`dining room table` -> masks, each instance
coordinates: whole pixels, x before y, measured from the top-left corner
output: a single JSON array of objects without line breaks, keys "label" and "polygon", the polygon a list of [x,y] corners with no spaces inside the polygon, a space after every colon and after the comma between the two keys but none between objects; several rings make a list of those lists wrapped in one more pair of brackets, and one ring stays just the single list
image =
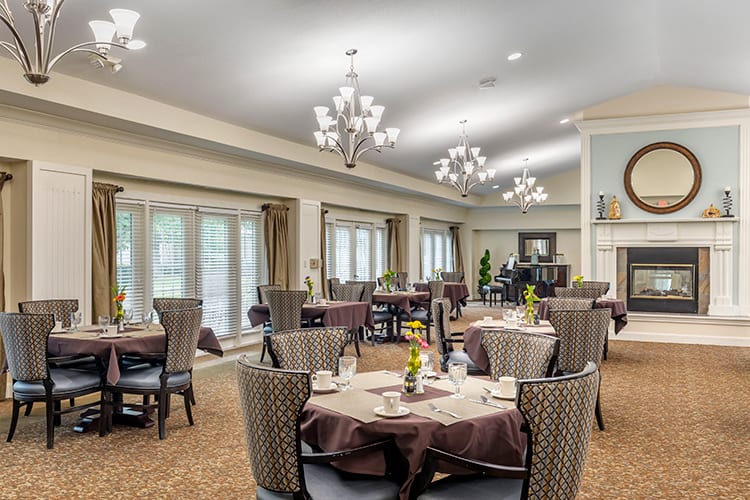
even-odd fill
[{"label": "dining room table", "polygon": [[[373,331],[375,327],[370,304],[367,302],[334,301],[330,300],[325,304],[315,303],[305,303],[302,308],[301,319],[310,321],[320,318],[323,324],[328,327],[345,326],[350,331],[356,331],[363,327]],[[252,327],[270,321],[270,312],[268,304],[256,304],[251,306],[248,314]]]},{"label": "dining room table", "polygon": [[[447,379],[442,377],[425,386],[424,394],[401,397],[400,406],[404,409],[395,417],[375,413],[383,404],[382,392],[403,390],[402,375],[388,371],[358,373],[351,381],[352,389],[324,394],[313,394],[301,413],[301,437],[306,442],[325,451],[332,451],[353,448],[391,437],[407,465],[406,479],[400,490],[399,499],[408,499],[413,482],[424,462],[426,447],[431,446],[468,458],[512,466],[523,466],[526,435],[521,430],[523,417],[515,407],[514,400],[503,400],[490,397],[490,402],[501,406],[491,406],[481,401],[481,396],[491,395],[486,389],[494,389],[486,377],[467,377],[461,388],[464,399],[453,399],[454,387]],[[348,458],[333,463],[338,469],[349,472],[382,476],[386,473],[385,459],[380,453]],[[467,473],[447,465],[439,471],[449,473]],[[431,409],[431,404],[444,412]]]},{"label": "dining room table", "polygon": [[[443,287],[443,297],[449,298],[451,305],[451,312],[455,311],[460,308],[462,304],[470,295],[468,287],[466,283],[454,282],[444,282]],[[429,286],[427,283],[419,282],[414,284],[415,289],[419,291],[429,291]]]},{"label": "dining room table", "polygon": [[[476,366],[485,372],[490,373],[490,364],[487,352],[481,344],[482,331],[485,329],[506,329],[506,324],[505,320],[492,319],[490,320],[479,320],[472,322],[468,328],[463,332],[464,348],[469,356]],[[518,331],[524,331],[549,335],[556,336],[554,329],[548,320],[540,320],[538,324],[526,325],[519,323],[512,329]]]},{"label": "dining room table", "polygon": [[430,296],[429,291],[405,290],[397,290],[389,292],[382,290],[376,290],[373,294],[373,303],[390,307],[393,311],[394,316],[398,316],[402,312],[406,313],[410,319],[412,307],[419,303],[423,303],[429,300]]},{"label": "dining room table", "polygon": [[[627,325],[628,320],[625,302],[621,299],[604,296],[597,298],[594,302],[594,308],[599,309],[609,308],[611,312],[611,317],[614,322],[614,333],[617,334]],[[544,297],[539,303],[537,313],[541,319],[549,320],[549,311],[548,298]]]}]

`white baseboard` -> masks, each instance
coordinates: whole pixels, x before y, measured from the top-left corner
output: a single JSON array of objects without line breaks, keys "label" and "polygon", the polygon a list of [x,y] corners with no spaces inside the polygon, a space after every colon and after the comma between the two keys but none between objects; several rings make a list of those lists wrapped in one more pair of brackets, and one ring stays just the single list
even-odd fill
[{"label": "white baseboard", "polygon": [[629,321],[625,328],[617,335],[610,333],[610,339],[618,340],[713,345],[750,347],[750,318],[744,317],[726,317],[630,313],[628,317]]}]

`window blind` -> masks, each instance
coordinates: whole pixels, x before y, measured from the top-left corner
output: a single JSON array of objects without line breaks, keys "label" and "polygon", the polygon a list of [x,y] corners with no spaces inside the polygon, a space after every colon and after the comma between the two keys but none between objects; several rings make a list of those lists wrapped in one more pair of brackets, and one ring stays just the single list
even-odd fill
[{"label": "window blind", "polygon": [[263,245],[261,221],[260,213],[243,213],[240,218],[240,244],[241,266],[241,304],[240,308],[241,326],[242,331],[248,331],[251,327],[247,313],[252,305],[259,303],[259,299],[257,295],[257,286],[263,284],[263,273],[262,266],[263,258]]},{"label": "window blind", "polygon": [[146,260],[145,255],[145,208],[143,204],[117,202],[116,211],[116,253],[117,283],[119,287],[125,287],[126,295],[123,307],[132,310],[134,320],[138,321],[144,314]]},{"label": "window blind", "polygon": [[152,207],[150,215],[151,243],[151,261],[152,297],[196,297],[195,282],[194,223],[193,225],[194,210],[162,207]]},{"label": "window blind", "polygon": [[370,227],[361,226],[357,226],[355,232],[356,247],[355,258],[355,271],[354,278],[358,280],[371,280],[372,269],[371,266],[372,246],[371,237],[372,231]]}]

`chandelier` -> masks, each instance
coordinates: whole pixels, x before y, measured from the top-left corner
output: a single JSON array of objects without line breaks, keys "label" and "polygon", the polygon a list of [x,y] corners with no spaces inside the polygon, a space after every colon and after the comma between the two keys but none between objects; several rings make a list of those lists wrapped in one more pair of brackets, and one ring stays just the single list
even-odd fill
[{"label": "chandelier", "polygon": [[462,197],[466,197],[471,189],[477,184],[483,184],[488,180],[494,179],[496,169],[485,169],[486,156],[479,156],[480,147],[470,147],[465,129],[466,119],[459,122],[462,126],[462,130],[457,147],[448,149],[449,158],[443,158],[432,164],[441,166],[435,173],[438,183],[447,182],[459,191]]},{"label": "chandelier", "polygon": [[528,157],[523,160],[525,162],[522,177],[514,177],[515,186],[514,191],[505,192],[503,195],[505,202],[514,204],[520,208],[523,214],[527,213],[528,209],[535,204],[540,204],[546,201],[548,194],[543,192],[544,188],[540,186],[535,187],[536,178],[530,176],[529,171],[527,166],[528,162]]},{"label": "chandelier", "polygon": [[[13,42],[0,41],[0,47],[4,48],[23,67],[25,80],[37,86],[46,83],[50,78],[49,74],[60,59],[73,52],[88,52],[92,61],[97,60],[99,67],[103,67],[105,63],[109,64],[114,73],[120,69],[119,60],[112,61],[107,57],[111,45],[125,49],[139,49],[145,46],[144,42],[131,40],[134,26],[140,16],[137,12],[124,9],[113,9],[109,11],[113,21],[92,21],[88,23],[94,34],[95,41],[79,43],[61,52],[55,56],[52,56],[56,26],[61,8],[65,0],[25,0],[23,6],[32,15],[34,28],[34,46],[30,47],[25,44],[17,27],[13,16],[6,0],[0,0],[0,19],[13,35]],[[116,41],[112,40],[116,33]]]},{"label": "chandelier", "polygon": [[394,148],[400,130],[396,128],[386,128],[384,132],[376,130],[386,107],[379,105],[372,105],[374,98],[370,96],[361,96],[357,74],[354,70],[353,61],[357,49],[350,49],[345,53],[352,58],[346,78],[346,85],[339,88],[340,95],[333,97],[336,115],[335,119],[328,115],[329,107],[317,106],[313,108],[316,115],[320,130],[313,132],[320,151],[329,151],[338,153],[343,159],[347,168],[353,168],[361,155],[373,149],[380,152],[383,147]]}]

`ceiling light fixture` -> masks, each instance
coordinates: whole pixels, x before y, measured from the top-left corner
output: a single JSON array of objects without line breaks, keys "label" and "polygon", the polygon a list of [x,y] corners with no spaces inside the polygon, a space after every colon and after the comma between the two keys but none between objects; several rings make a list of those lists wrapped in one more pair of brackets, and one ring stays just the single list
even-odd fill
[{"label": "ceiling light fixture", "polygon": [[510,61],[514,61],[519,59],[522,57],[522,53],[519,52],[515,52],[507,56],[507,60]]},{"label": "ceiling light fixture", "polygon": [[346,53],[351,59],[350,67],[346,77],[346,85],[339,88],[340,95],[333,97],[336,115],[335,119],[328,115],[329,108],[324,106],[313,107],[320,129],[314,132],[319,151],[329,151],[338,153],[342,157],[347,168],[354,168],[359,157],[364,153],[373,149],[380,152],[383,147],[394,148],[400,129],[396,128],[386,128],[384,133],[376,131],[385,107],[380,105],[372,105],[374,98],[370,96],[361,96],[358,81],[358,76],[353,67],[353,59],[358,50],[350,49]]},{"label": "ceiling light fixture", "polygon": [[536,178],[530,176],[528,168],[528,157],[523,160],[525,162],[522,177],[514,177],[515,186],[514,191],[510,191],[503,193],[503,197],[506,203],[511,203],[521,208],[522,214],[526,214],[529,208],[534,205],[543,203],[546,201],[548,194],[543,192],[544,188],[540,186],[535,187]]},{"label": "ceiling light fixture", "polygon": [[482,90],[491,89],[495,87],[496,80],[497,79],[493,77],[490,77],[480,80],[479,84],[479,88]]},{"label": "ceiling light fixture", "polygon": [[[6,0],[0,0],[0,21],[6,25],[13,37],[13,43],[0,41],[0,47],[4,48],[23,67],[25,79],[36,86],[46,83],[50,78],[49,74],[60,59],[73,52],[85,52],[105,60],[112,45],[125,49],[139,49],[145,46],[144,42],[132,41],[133,28],[140,15],[132,10],[120,9],[109,10],[114,22],[96,20],[88,23],[94,34],[95,41],[79,43],[61,52],[53,57],[51,53],[54,43],[55,29],[64,0],[25,0],[23,6],[32,15],[34,28],[34,42],[33,53],[24,43]],[[117,41],[112,41],[116,33]],[[95,45],[95,50],[88,47]]]},{"label": "ceiling light fixture", "polygon": [[560,124],[566,124],[570,122],[570,119],[568,118],[564,118],[559,121]]},{"label": "ceiling light fixture", "polygon": [[494,179],[496,169],[485,169],[486,156],[479,156],[480,147],[471,148],[465,129],[466,119],[459,122],[462,126],[462,130],[457,147],[448,149],[449,158],[443,158],[432,164],[441,166],[435,173],[438,183],[447,182],[459,191],[462,197],[466,197],[471,189],[477,184],[483,184],[488,180]]}]

